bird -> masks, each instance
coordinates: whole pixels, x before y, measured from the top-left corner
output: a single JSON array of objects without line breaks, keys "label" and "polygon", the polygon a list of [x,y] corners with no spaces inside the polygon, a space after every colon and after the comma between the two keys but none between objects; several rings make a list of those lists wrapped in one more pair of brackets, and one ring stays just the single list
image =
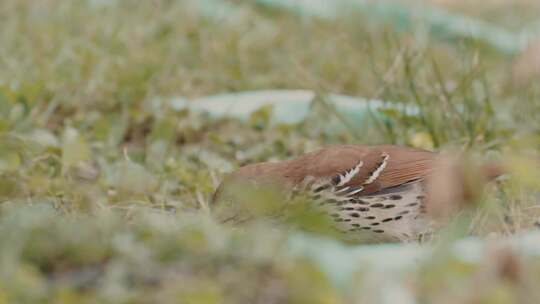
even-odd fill
[{"label": "bird", "polygon": [[[283,199],[290,200],[301,192],[309,198],[310,204],[326,215],[336,230],[349,235],[370,235],[382,240],[406,241],[417,240],[424,235],[432,232],[436,218],[428,216],[429,209],[437,209],[438,204],[452,204],[454,200],[465,200],[471,191],[465,185],[457,187],[465,177],[459,158],[453,160],[436,152],[411,147],[392,145],[331,145],[288,160],[250,164],[242,167],[225,178],[215,192],[212,201],[217,204],[226,197],[230,199],[226,188],[235,182],[245,182],[247,186],[274,185],[285,194]],[[482,180],[490,180],[502,174],[502,170],[499,165],[487,164],[479,167]],[[441,189],[441,181],[444,188],[448,185],[451,189]],[[449,175],[459,180],[448,180]],[[440,195],[441,191],[452,195]]]}]

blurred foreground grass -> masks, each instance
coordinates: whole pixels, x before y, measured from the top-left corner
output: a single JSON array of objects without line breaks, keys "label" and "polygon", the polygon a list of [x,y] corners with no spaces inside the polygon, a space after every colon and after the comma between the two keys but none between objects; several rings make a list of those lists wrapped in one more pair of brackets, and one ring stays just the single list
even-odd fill
[{"label": "blurred foreground grass", "polygon": [[[260,7],[248,1],[230,1],[240,8],[231,18],[209,18],[188,1],[33,1],[5,0],[0,2],[0,241],[0,304],[9,303],[270,303],[387,303],[362,272],[345,289],[337,289],[312,260],[287,254],[286,243],[290,228],[258,222],[239,229],[216,223],[209,217],[209,198],[223,174],[244,163],[294,156],[327,143],[397,143],[429,148],[467,150],[483,158],[508,158],[516,176],[500,182],[485,199],[484,208],[470,216],[463,230],[480,235],[491,233],[506,235],[534,227],[538,216],[537,191],[540,185],[537,162],[540,140],[540,101],[537,80],[516,83],[512,77],[512,60],[474,41],[443,42],[420,33],[395,33],[391,28],[362,22],[362,15],[352,13],[337,22],[301,18]],[[171,96],[201,96],[218,92],[267,89],[308,89],[412,103],[420,107],[420,115],[412,118],[390,108],[384,111],[392,120],[378,123],[373,129],[330,132],[321,121],[340,120],[327,110],[317,108],[303,124],[270,126],[266,108],[244,122],[228,119],[211,119],[202,114],[174,111],[168,103]],[[409,291],[422,303],[537,303],[534,289],[540,282],[540,266],[538,260],[524,261],[512,255],[503,255],[476,266],[445,256],[435,258],[419,272],[405,278]],[[520,11],[504,10],[477,15],[491,21],[493,14],[503,14],[516,25]]]}]

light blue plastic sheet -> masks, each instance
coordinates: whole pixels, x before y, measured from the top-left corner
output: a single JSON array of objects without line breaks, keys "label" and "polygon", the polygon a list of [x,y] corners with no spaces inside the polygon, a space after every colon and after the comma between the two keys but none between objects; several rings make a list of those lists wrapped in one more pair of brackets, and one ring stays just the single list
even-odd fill
[{"label": "light blue plastic sheet", "polygon": [[[309,114],[312,106],[318,96],[315,92],[307,90],[260,90],[221,94],[193,99],[189,99],[180,97],[172,99],[171,103],[174,109],[178,110],[187,109],[195,111],[208,113],[211,117],[231,117],[244,120],[249,118],[254,112],[265,106],[272,106],[272,112],[271,123],[286,123],[290,124],[302,122]],[[349,122],[358,126],[362,126],[369,122],[369,118],[373,115],[380,115],[380,110],[386,108],[398,109],[408,115],[416,115],[420,111],[414,106],[405,106],[400,103],[335,94],[328,94],[323,97],[326,102],[347,118]]]}]

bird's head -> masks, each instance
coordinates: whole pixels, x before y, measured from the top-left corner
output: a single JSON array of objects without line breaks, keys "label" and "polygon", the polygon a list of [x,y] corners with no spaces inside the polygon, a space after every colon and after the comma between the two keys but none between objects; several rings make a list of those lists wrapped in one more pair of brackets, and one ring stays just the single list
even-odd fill
[{"label": "bird's head", "polygon": [[267,214],[273,211],[267,209],[275,209],[279,208],[281,202],[285,202],[284,191],[278,191],[282,190],[291,182],[286,173],[286,162],[265,162],[245,166],[230,174],[224,178],[214,193],[211,202],[214,207],[215,213],[220,220],[225,221],[242,222],[251,217],[254,213],[258,214],[263,213]]},{"label": "bird's head", "polygon": [[261,163],[251,164],[242,167],[225,177],[215,192],[212,199],[212,203],[216,204],[220,201],[227,198],[231,194],[229,190],[233,191],[241,189],[247,189],[244,187],[251,187],[264,184],[269,185],[273,184],[277,185],[286,183],[286,177],[283,173],[284,166],[283,162],[265,162]]}]

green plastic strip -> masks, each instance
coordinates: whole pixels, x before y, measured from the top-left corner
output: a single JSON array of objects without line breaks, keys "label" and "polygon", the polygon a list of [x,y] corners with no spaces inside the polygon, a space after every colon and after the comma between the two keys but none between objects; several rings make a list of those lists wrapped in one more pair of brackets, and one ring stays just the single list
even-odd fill
[{"label": "green plastic strip", "polygon": [[[300,16],[315,17],[333,20],[339,19],[343,12],[364,12],[366,17],[372,22],[391,24],[397,30],[405,30],[412,31],[420,26],[426,28],[433,37],[451,40],[466,38],[477,40],[507,55],[516,55],[522,52],[533,40],[538,39],[540,26],[534,24],[520,32],[511,31],[478,19],[451,13],[442,9],[418,3],[414,5],[410,3],[406,4],[393,0],[254,0],[257,4],[267,7],[289,11]],[[226,18],[233,18],[238,9],[233,3],[222,0],[197,0],[192,3],[198,5],[204,15],[217,19]]]},{"label": "green plastic strip", "polygon": [[394,1],[379,0],[375,1],[357,0],[255,0],[260,4],[271,7],[283,9],[302,15],[313,16],[329,19],[337,19],[343,11],[355,10],[361,12],[366,12],[366,16],[372,21],[392,23],[397,30],[409,30],[420,24],[425,24],[434,37],[443,37],[451,39],[460,38],[469,38],[484,42],[502,52],[511,55],[521,52],[529,43],[530,36],[526,35],[521,35],[481,20],[450,13],[441,9],[425,5],[407,5]]}]

